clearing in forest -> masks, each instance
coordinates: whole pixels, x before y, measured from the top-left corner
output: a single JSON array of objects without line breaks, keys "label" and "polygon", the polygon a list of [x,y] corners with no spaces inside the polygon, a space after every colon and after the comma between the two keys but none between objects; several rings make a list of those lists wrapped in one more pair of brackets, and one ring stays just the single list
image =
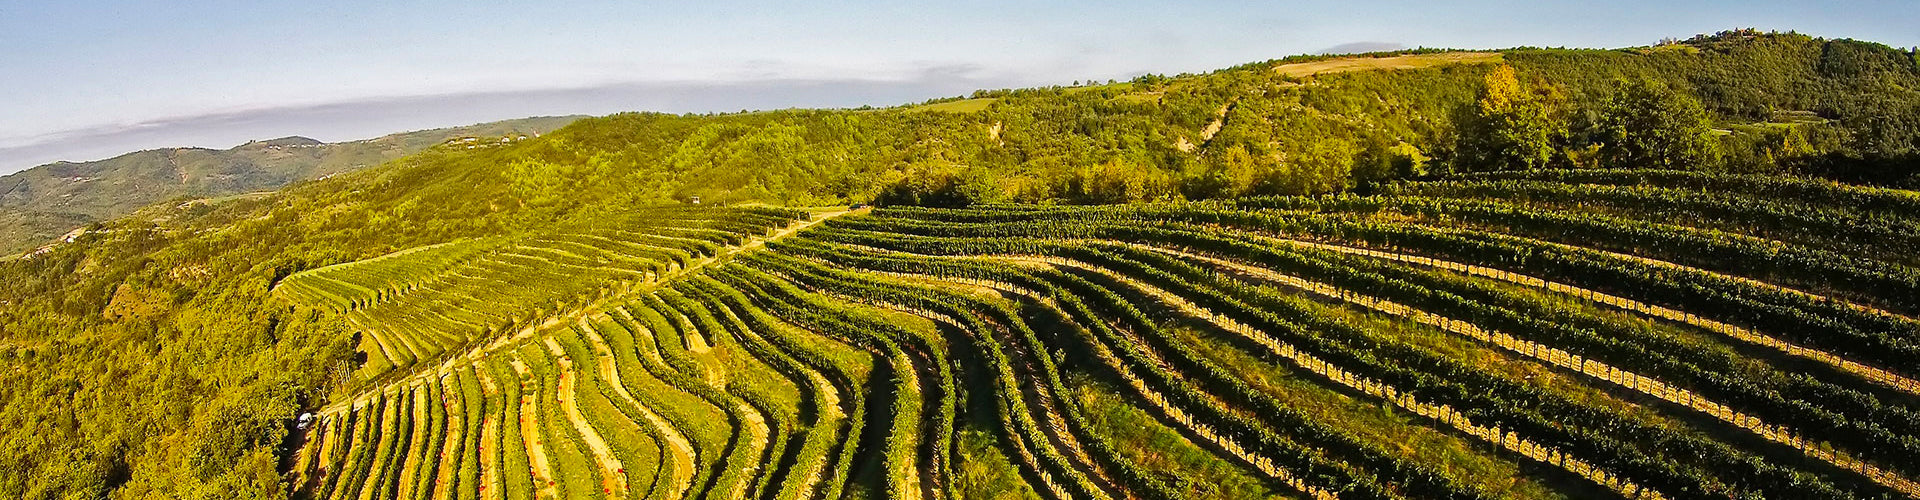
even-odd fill
[{"label": "clearing in forest", "polygon": [[1275,66],[1274,71],[1283,75],[1294,77],[1309,77],[1318,75],[1366,70],[1412,69],[1452,64],[1495,63],[1502,60],[1502,54],[1497,52],[1441,52],[1443,53],[1413,54],[1384,57],[1348,57],[1300,63],[1283,64]]}]

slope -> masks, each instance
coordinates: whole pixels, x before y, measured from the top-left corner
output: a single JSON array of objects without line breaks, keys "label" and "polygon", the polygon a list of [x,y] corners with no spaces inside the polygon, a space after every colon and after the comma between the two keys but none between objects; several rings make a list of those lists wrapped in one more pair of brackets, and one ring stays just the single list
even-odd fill
[{"label": "slope", "polygon": [[[385,164],[217,203],[154,205],[0,269],[0,496],[12,498],[286,496],[294,464],[327,464],[333,497],[422,491],[441,476],[486,499],[534,493],[529,442],[545,457],[551,490],[576,494],[624,484],[630,496],[921,497],[974,494],[1239,498],[1252,495],[1426,497],[1749,496],[1827,498],[1902,496],[1913,442],[1911,252],[1911,193],[1796,177],[1792,160],[1736,176],[1723,164],[1683,165],[1687,172],[1520,172],[1527,186],[1449,174],[1455,112],[1473,104],[1495,65],[1474,63],[1290,77],[1271,70],[1299,60],[1099,86],[982,91],[979,110],[802,110],[706,116],[628,114],[585,120],[539,138],[491,148],[432,148]],[[1715,123],[1799,129],[1809,137],[1900,138],[1912,86],[1873,86],[1912,78],[1912,53],[1858,42],[1732,33],[1675,46],[1604,50],[1507,50],[1500,58],[1543,91],[1604,102],[1619,76],[1656,79],[1699,100]],[[881,199],[898,204],[1040,203],[942,211],[895,208],[841,217],[629,296],[657,260],[635,251],[700,237],[623,230],[694,194],[706,204],[814,206]],[[290,423],[300,414],[383,390],[376,407],[322,425],[308,460]],[[487,339],[532,329],[529,340],[438,378],[411,378]],[[1818,119],[1772,126],[1745,111],[1757,102]],[[1796,143],[1802,159],[1894,143]],[[461,445],[453,473],[427,470],[431,450]],[[601,449],[566,409],[577,404],[593,436],[628,436]],[[295,288],[322,291],[310,307],[288,307]],[[1286,238],[1346,249],[1293,249]]]},{"label": "slope", "polygon": [[209,198],[274,189],[292,182],[312,179],[379,164],[463,137],[486,138],[492,143],[501,137],[533,136],[558,129],[580,116],[526,118],[458,127],[399,133],[365,140],[329,144],[301,137],[254,141],[228,149],[180,148],[142,151],[102,160],[83,162],[54,162],[0,177],[0,225],[11,229],[0,235],[0,255],[15,253],[44,243],[61,234],[94,221],[111,219],[157,202],[181,198]]}]

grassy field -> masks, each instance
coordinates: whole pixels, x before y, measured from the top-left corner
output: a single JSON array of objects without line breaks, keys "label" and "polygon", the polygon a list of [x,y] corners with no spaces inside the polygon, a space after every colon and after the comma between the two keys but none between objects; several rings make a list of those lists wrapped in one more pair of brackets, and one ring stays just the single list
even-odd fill
[{"label": "grassy field", "polygon": [[1495,52],[1445,52],[1441,53],[1399,55],[1382,57],[1347,57],[1309,62],[1282,64],[1272,67],[1275,73],[1293,77],[1307,77],[1319,75],[1371,70],[1388,70],[1422,68],[1456,64],[1489,64],[1502,62],[1502,54]]},{"label": "grassy field", "polygon": [[957,113],[970,113],[982,111],[999,100],[997,98],[972,98],[914,106],[907,109],[914,111]]}]

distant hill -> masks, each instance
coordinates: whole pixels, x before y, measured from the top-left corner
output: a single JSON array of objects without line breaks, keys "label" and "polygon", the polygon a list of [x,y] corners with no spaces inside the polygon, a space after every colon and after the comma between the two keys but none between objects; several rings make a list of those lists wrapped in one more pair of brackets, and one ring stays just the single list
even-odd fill
[{"label": "distant hill", "polygon": [[110,219],[154,203],[175,198],[203,198],[274,189],[297,180],[312,179],[375,165],[461,138],[495,138],[546,133],[577,120],[579,116],[525,118],[458,127],[406,132],[366,140],[332,143],[296,136],[246,143],[229,149],[181,148],[146,150],[97,161],[52,163],[0,177],[0,255],[9,255],[28,249],[94,221]]}]

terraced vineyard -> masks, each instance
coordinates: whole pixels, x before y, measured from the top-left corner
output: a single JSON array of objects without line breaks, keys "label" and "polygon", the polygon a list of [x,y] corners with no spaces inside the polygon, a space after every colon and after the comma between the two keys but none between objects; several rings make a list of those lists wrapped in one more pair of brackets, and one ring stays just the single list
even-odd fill
[{"label": "terraced vineyard", "polygon": [[359,396],[327,407],[297,457],[298,486],[312,498],[1336,498],[1920,498],[1920,253],[1920,193],[1787,179],[1666,172],[1534,172],[1405,184],[1387,195],[1093,207],[890,208],[842,214],[771,210],[645,211],[612,225],[449,243],[294,275],[278,287],[294,304],[348,317],[364,334]]},{"label": "terraced vineyard", "polygon": [[368,260],[307,271],[289,276],[275,291],[296,303],[343,314],[368,337],[362,346],[370,361],[360,373],[374,377],[395,368],[420,366],[546,322],[550,325],[556,313],[577,309],[594,300],[666,279],[718,253],[804,216],[802,212],[777,209],[724,210],[652,209],[585,227],[558,228],[529,235],[471,239],[411,249]]}]

